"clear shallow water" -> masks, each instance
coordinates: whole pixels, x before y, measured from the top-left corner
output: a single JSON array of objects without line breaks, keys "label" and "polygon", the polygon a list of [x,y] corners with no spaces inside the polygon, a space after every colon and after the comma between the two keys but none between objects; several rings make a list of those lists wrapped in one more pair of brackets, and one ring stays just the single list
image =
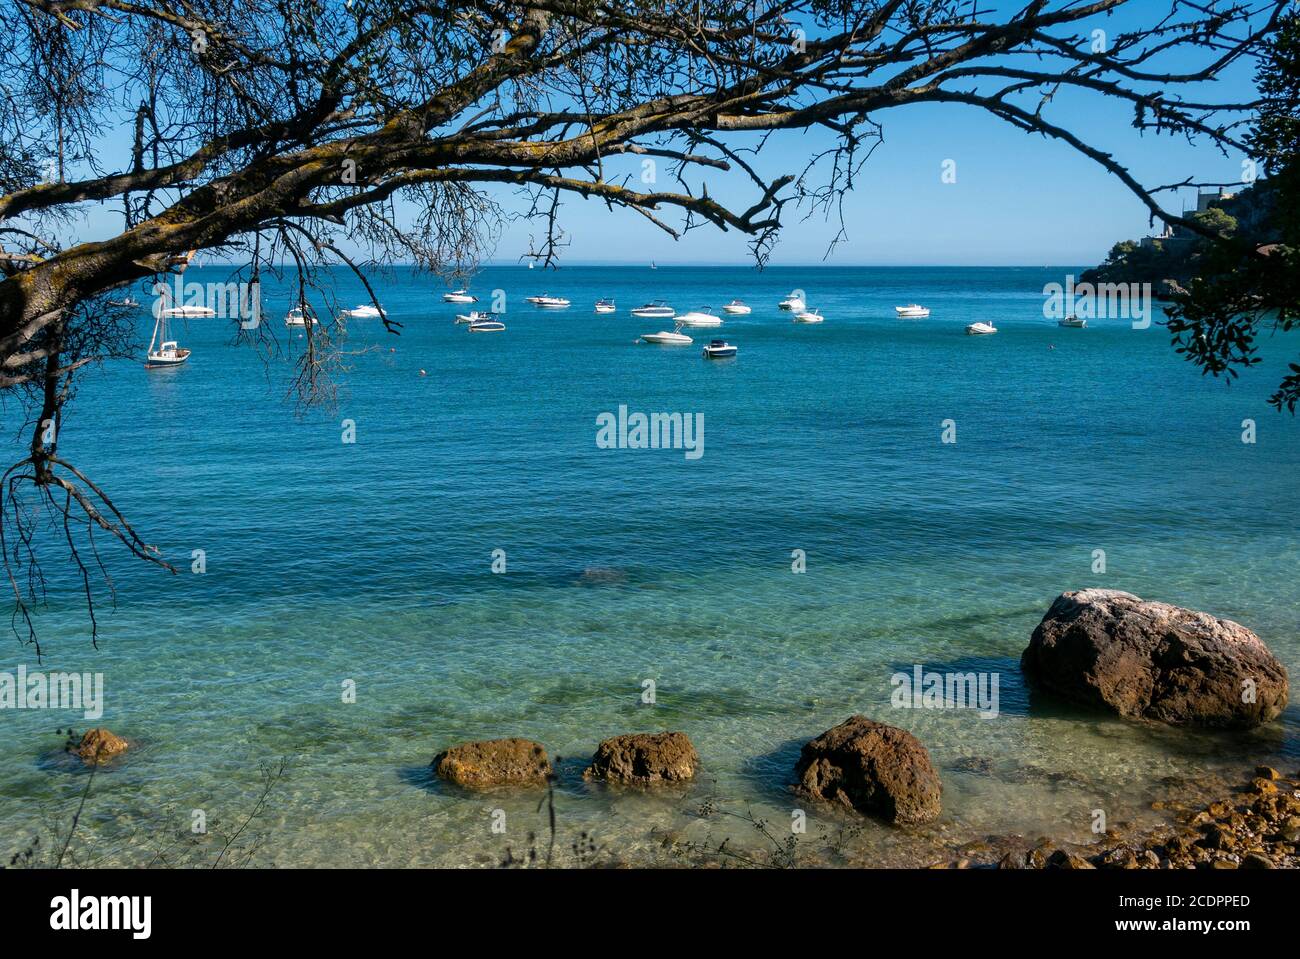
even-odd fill
[{"label": "clear shallow water", "polygon": [[[1017,659],[1050,600],[1062,590],[1098,584],[1211,611],[1253,627],[1294,674],[1300,665],[1300,548],[1295,525],[1300,425],[1265,406],[1293,339],[1268,350],[1269,361],[1232,387],[1206,380],[1172,353],[1163,329],[1136,331],[1120,319],[1064,331],[1041,317],[1042,288],[1066,270],[635,268],[484,269],[473,291],[509,293],[505,335],[468,336],[435,280],[402,272],[379,282],[385,307],[406,329],[394,340],[374,320],[350,323],[354,355],[337,410],[297,416],[283,398],[288,370],[232,343],[228,322],[191,319],[180,338],[196,352],[187,368],[159,373],[120,363],[86,377],[59,444],[182,570],[175,578],[110,551],[119,600],[94,650],[57,542],[47,546],[52,606],[40,616],[46,668],[105,672],[107,725],[136,746],[97,780],[86,842],[107,863],[147,861],[156,837],[188,827],[192,808],[234,822],[256,802],[260,762],[295,757],[259,824],[267,832],[255,862],[288,865],[491,865],[543,823],[535,796],[466,797],[428,781],[429,757],[453,741],[509,735],[535,737],[563,759],[560,849],[586,828],[611,858],[661,861],[663,837],[755,840],[748,824],[690,815],[708,795],[784,826],[794,805],[784,790],[800,743],[858,711],[914,731],[929,748],[945,782],[943,822],[910,834],[868,824],[836,862],[927,862],[955,843],[994,832],[1086,839],[1095,807],[1114,821],[1148,822],[1167,777],[1208,782],[1264,760],[1294,767],[1300,759],[1296,706],[1268,728],[1239,736],[1155,730],[1082,714],[1026,695]],[[0,816],[8,843],[70,815],[85,778],[59,759],[58,726],[86,727],[79,714],[0,712]],[[665,728],[687,731],[705,762],[692,788],[647,797],[582,785],[582,762],[606,735]],[[742,296],[755,310],[717,331],[741,347],[736,362],[705,362],[695,347],[676,349],[632,345],[664,323],[631,318],[628,308],[662,295],[680,310]],[[913,665],[1000,673],[1000,715],[890,709],[890,674]],[[691,462],[678,450],[598,450],[595,416],[619,408],[705,414],[705,455]],[[774,304],[796,286],[828,317],[822,326],[795,326]],[[279,323],[290,295],[267,286],[267,312],[284,346],[299,348]],[[566,312],[536,311],[521,298],[545,290],[575,301]],[[31,651],[12,639],[0,668],[37,667]],[[929,320],[897,321],[892,306],[917,300],[934,310]],[[964,324],[991,317],[999,335],[967,338]],[[363,302],[358,283],[338,276],[340,302]],[[813,808],[810,834],[843,821]],[[615,296],[619,314],[592,315],[598,296]],[[940,444],[941,420],[956,420],[958,443]],[[192,549],[207,551],[207,573],[188,572]],[[642,680],[656,680],[657,705],[641,705]],[[1244,418],[1258,421],[1258,443],[1240,442]],[[507,811],[507,835],[490,832],[494,808]],[[806,550],[807,573],[791,573],[791,550]],[[356,444],[340,443],[342,419],[356,421]],[[1106,550],[1107,573],[1092,574],[1092,550]],[[506,575],[489,571],[496,548],[507,553]],[[357,703],[341,703],[343,681],[356,681]],[[211,268],[186,279],[224,280]]]}]

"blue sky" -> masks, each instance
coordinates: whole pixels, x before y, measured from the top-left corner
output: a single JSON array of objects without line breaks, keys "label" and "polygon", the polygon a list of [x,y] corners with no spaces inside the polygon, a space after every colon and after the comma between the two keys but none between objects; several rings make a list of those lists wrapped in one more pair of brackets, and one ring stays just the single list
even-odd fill
[{"label": "blue sky", "polygon": [[[1115,241],[1149,233],[1147,208],[1117,179],[1067,145],[1024,133],[976,109],[936,103],[880,115],[885,140],[863,167],[843,209],[849,235],[826,262],[835,264],[998,265],[1091,264],[1101,260]],[[610,213],[602,203],[567,196],[561,218],[572,243],[563,256],[569,262],[621,261],[675,263],[744,263],[748,258],[745,236],[704,226],[677,242],[627,210]],[[1125,161],[1144,183],[1161,184],[1192,177],[1199,181],[1231,181],[1241,175],[1241,157],[1224,158],[1207,146],[1194,147],[1168,137],[1140,136],[1126,124],[1131,114],[1126,109],[1099,111],[1076,114],[1069,122],[1092,142]],[[772,264],[820,263],[836,227],[819,214],[805,222],[790,209]],[[800,172],[819,136],[791,134],[769,141],[760,166],[767,173]],[[498,247],[498,259],[512,260],[527,250],[529,226],[519,223],[509,225]],[[1176,212],[1194,202],[1195,190],[1183,190],[1178,199],[1164,202]],[[956,183],[942,183],[941,168],[947,158],[956,162]],[[715,176],[710,177],[711,196],[726,197]],[[754,194],[741,191],[743,209]]]},{"label": "blue sky", "polygon": [[[1072,265],[1097,263],[1116,241],[1150,233],[1146,208],[1118,180],[1065,144],[1022,132],[976,108],[947,104],[925,104],[883,112],[874,118],[884,126],[884,141],[863,167],[843,208],[849,236],[825,262],[841,265]],[[702,226],[677,242],[637,214],[573,195],[564,197],[560,220],[570,241],[561,262],[749,263],[746,236]],[[1131,127],[1132,109],[1124,103],[1066,91],[1058,95],[1046,115],[1122,161],[1144,184],[1153,185],[1183,180],[1234,181],[1241,177],[1242,156],[1224,157],[1206,144],[1190,145],[1180,138],[1139,134]],[[808,221],[788,207],[784,233],[770,261],[775,265],[820,263],[838,226],[817,215]],[[830,145],[827,132],[790,132],[774,134],[755,165],[765,176],[800,173],[811,153]],[[693,173],[692,182],[708,179],[710,195],[742,210],[757,196],[743,174]],[[529,247],[529,234],[541,235],[543,224],[517,220],[505,224],[492,262],[516,263]],[[1221,81],[1192,92],[1205,100],[1250,99],[1254,94],[1250,65],[1240,65]],[[117,230],[121,217],[107,209],[89,210],[82,238],[97,238]],[[516,191],[496,187],[490,191],[507,209],[526,210],[527,200]],[[628,158],[607,165],[606,178],[613,180],[620,169],[640,176],[640,160]],[[1100,19],[1096,24],[1113,31],[1132,25],[1134,14]],[[1194,189],[1164,201],[1175,213],[1194,201]],[[943,161],[956,161],[956,183],[941,181]],[[1183,70],[1192,64],[1180,57],[1159,66]],[[123,152],[108,142],[106,155]],[[674,188],[666,174],[658,186]],[[665,218],[676,223],[677,213],[668,209]]]}]

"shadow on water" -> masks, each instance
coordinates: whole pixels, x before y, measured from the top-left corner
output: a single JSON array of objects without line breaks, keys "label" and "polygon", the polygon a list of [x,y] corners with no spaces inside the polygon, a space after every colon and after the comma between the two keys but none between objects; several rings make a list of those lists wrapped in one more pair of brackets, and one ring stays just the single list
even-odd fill
[{"label": "shadow on water", "polygon": [[758,798],[779,805],[790,805],[793,795],[790,788],[795,782],[794,769],[803,746],[808,741],[808,737],[788,739],[767,752],[752,757],[741,762],[741,772],[749,781]]},{"label": "shadow on water", "polygon": [[[968,656],[939,662],[893,664],[890,678],[891,692],[910,691],[914,700],[925,692],[931,681],[928,677],[938,675],[943,685],[934,687],[942,697],[951,685],[956,696],[975,696],[975,701],[965,704],[962,708],[976,709],[991,705],[992,684],[996,675],[997,716],[1027,717],[1031,712],[1031,697],[1017,658]],[[922,667],[922,686],[916,690],[916,669],[918,665]],[[952,680],[955,676],[968,677],[975,676],[975,685],[971,686],[968,679]],[[900,674],[907,679],[906,685],[893,679]],[[979,696],[987,697],[983,704],[979,704]]]}]

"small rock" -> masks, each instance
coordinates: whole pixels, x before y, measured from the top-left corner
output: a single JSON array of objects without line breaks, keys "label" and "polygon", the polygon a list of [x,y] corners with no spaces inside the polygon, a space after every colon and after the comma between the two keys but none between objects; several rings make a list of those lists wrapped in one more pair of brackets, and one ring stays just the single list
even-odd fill
[{"label": "small rock", "polygon": [[1277,780],[1281,778],[1281,774],[1274,768],[1262,765],[1255,768],[1255,776],[1269,780]]},{"label": "small rock", "polygon": [[1064,850],[1057,850],[1048,858],[1044,868],[1051,869],[1095,869],[1096,867],[1082,857]]},{"label": "small rock", "polygon": [[1096,866],[1109,868],[1132,869],[1139,868],[1138,857],[1134,851],[1125,847],[1119,847],[1108,851],[1100,856]]},{"label": "small rock", "polygon": [[470,742],[456,745],[434,756],[432,766],[437,776],[471,790],[504,786],[532,786],[544,784],[553,771],[545,749],[540,743],[520,738],[507,738],[495,740]]},{"label": "small rock", "polygon": [[94,728],[84,734],[76,750],[79,757],[88,765],[102,764],[112,757],[125,751],[128,747],[128,742],[104,728]]},{"label": "small rock", "polygon": [[1241,868],[1258,869],[1271,869],[1275,868],[1274,863],[1265,855],[1258,853],[1251,853],[1244,857],[1241,863]]},{"label": "small rock", "polygon": [[689,780],[693,778],[699,757],[688,737],[681,732],[664,732],[652,734],[630,734],[613,737],[600,743],[590,765],[584,772],[584,778],[633,785],[648,785]]},{"label": "small rock", "polygon": [[907,731],[856,715],[804,745],[795,769],[798,794],[838,803],[896,824],[924,823],[940,816],[942,784],[925,747]]},{"label": "small rock", "polygon": [[1204,836],[1199,844],[1209,849],[1220,849],[1227,850],[1233,848],[1236,843],[1235,838],[1226,827],[1218,823],[1212,823],[1205,829]]}]

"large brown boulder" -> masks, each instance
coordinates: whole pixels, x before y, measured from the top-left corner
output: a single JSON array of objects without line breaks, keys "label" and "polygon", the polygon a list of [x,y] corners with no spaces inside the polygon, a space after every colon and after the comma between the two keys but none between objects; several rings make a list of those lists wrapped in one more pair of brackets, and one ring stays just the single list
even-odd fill
[{"label": "large brown boulder", "polygon": [[495,740],[470,742],[457,745],[437,754],[433,759],[432,766],[437,776],[466,788],[481,789],[502,786],[528,786],[544,784],[553,770],[544,746],[536,742],[520,738],[508,738]]},{"label": "large brown boulder", "polygon": [[907,731],[855,715],[806,744],[796,765],[796,793],[807,797],[831,801],[897,824],[923,823],[936,819],[940,815],[942,784],[925,747]]},{"label": "large brown boulder", "polygon": [[87,764],[93,765],[105,762],[112,757],[127,750],[128,742],[105,728],[95,728],[86,732],[80,741],[76,750],[77,755]]},{"label": "large brown boulder", "polygon": [[689,780],[693,778],[699,757],[688,737],[681,732],[664,732],[651,734],[630,734],[618,736],[601,741],[583,778],[633,785],[648,785]]},{"label": "large brown boulder", "polygon": [[1248,728],[1267,723],[1279,715],[1287,704],[1289,684],[1286,670],[1254,633],[1237,623],[1200,612],[1158,602],[1145,601],[1127,592],[1101,589],[1084,589],[1059,595],[1034,632],[1020,663],[1030,685],[1074,702],[1106,709],[1126,718],[1152,720],[1170,724],[1226,728]]}]

